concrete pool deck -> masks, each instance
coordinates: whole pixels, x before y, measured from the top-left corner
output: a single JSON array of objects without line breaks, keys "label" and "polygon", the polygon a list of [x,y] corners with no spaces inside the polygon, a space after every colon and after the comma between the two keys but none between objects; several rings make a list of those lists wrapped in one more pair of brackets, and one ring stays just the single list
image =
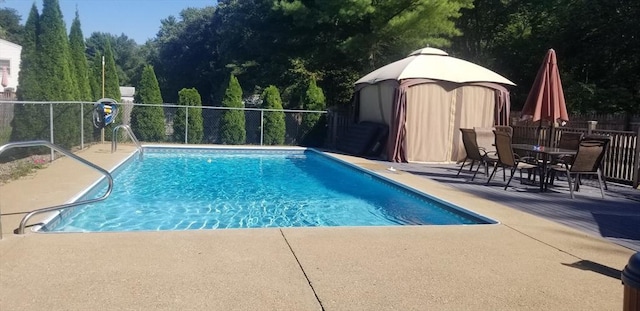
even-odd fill
[{"label": "concrete pool deck", "polygon": [[[622,310],[623,293],[619,274],[634,251],[560,224],[513,209],[503,204],[486,200],[440,183],[401,171],[389,172],[380,164],[360,158],[336,155],[341,158],[392,179],[499,221],[497,225],[250,229],[123,233],[13,234],[24,212],[49,205],[64,203],[95,181],[100,175],[68,158],[60,159],[34,174],[0,186],[0,204],[3,238],[0,242],[0,311],[31,308],[58,310],[121,309],[199,310],[203,309],[260,310]],[[98,144],[76,154],[109,170],[133,151],[132,147],[122,144],[117,154],[111,154],[109,144]]]}]

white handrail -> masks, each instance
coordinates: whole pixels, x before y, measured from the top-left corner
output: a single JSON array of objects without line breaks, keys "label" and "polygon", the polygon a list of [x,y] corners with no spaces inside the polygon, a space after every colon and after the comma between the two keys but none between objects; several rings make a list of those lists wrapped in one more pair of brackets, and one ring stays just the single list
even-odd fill
[{"label": "white handrail", "polygon": [[[0,146],[0,154],[9,149],[21,147],[25,147],[46,146],[63,154],[102,173],[107,178],[108,186],[106,193],[102,197],[94,199],[86,200],[65,204],[33,210],[25,215],[20,223],[18,230],[18,234],[24,234],[24,230],[27,222],[34,215],[46,212],[58,210],[66,208],[85,204],[89,204],[101,201],[107,198],[111,193],[113,189],[113,178],[109,172],[61,147],[55,145],[50,142],[42,140],[37,141],[33,141],[13,142]],[[0,239],[2,239],[2,233],[1,220],[0,223]]]},{"label": "white handrail", "polygon": [[123,128],[127,132],[129,136],[137,147],[139,151],[141,160],[143,157],[143,149],[140,143],[135,135],[132,130],[130,126],[123,124],[117,126],[113,128],[112,142],[111,153],[115,152],[117,149],[117,133],[118,129]]}]

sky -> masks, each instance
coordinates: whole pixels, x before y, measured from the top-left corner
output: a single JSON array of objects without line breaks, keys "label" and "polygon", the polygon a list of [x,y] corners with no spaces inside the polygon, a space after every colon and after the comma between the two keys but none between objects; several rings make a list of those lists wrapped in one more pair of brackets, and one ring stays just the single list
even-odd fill
[{"label": "sky", "polygon": [[[149,39],[155,38],[161,26],[160,21],[172,15],[178,18],[181,11],[187,7],[200,8],[216,5],[216,0],[58,0],[65,22],[68,31],[75,16],[76,7],[79,13],[83,35],[87,38],[94,32],[104,32],[119,36],[123,34],[134,40],[139,44],[143,44]],[[35,3],[40,14],[42,13],[42,0],[0,0],[0,7],[15,9],[21,17],[21,24],[24,25],[29,14],[32,4]]]}]

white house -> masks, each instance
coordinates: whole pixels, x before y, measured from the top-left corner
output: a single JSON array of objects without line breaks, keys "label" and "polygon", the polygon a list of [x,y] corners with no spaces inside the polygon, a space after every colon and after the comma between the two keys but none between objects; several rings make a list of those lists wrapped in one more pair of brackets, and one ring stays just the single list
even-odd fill
[{"label": "white house", "polygon": [[15,93],[18,86],[18,78],[20,69],[21,53],[22,47],[14,43],[1,39],[0,40],[0,92],[5,93]]}]

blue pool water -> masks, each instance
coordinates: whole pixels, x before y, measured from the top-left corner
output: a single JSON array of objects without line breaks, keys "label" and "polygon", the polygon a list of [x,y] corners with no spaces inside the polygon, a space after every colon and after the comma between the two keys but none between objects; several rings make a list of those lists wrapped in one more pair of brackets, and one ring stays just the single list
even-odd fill
[{"label": "blue pool water", "polygon": [[[130,158],[114,175],[114,190],[108,199],[99,203],[81,206],[64,211],[44,228],[45,231],[131,231],[282,227],[419,225],[479,224],[492,222],[479,216],[434,200],[376,177],[312,150],[290,150],[286,151],[153,148],[145,150],[144,159]],[[107,187],[102,185],[88,192],[84,197],[100,197]]]}]

